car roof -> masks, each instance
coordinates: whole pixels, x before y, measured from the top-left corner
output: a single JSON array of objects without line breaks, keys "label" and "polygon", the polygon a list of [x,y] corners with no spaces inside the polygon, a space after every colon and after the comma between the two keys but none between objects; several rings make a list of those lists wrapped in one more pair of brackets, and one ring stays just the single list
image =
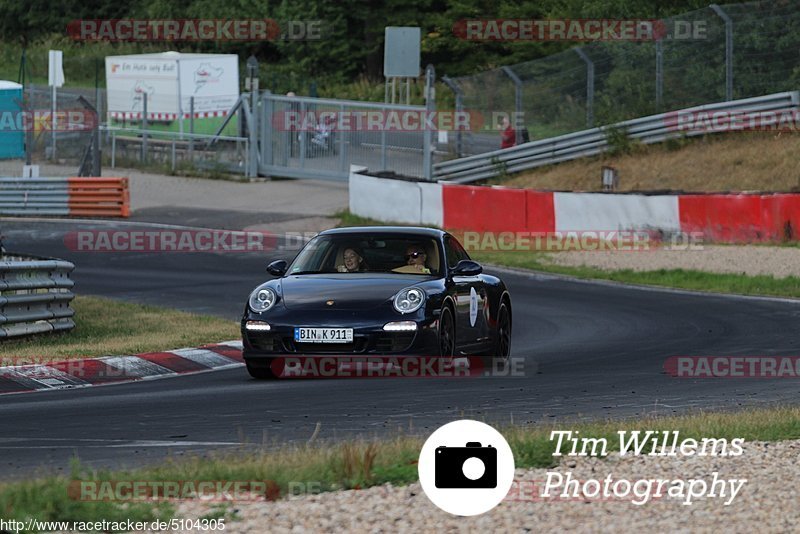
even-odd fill
[{"label": "car roof", "polygon": [[433,238],[438,239],[447,233],[442,230],[433,228],[406,226],[361,226],[359,227],[350,227],[336,228],[323,231],[318,235],[351,235],[356,234],[360,236],[367,234],[375,234],[384,235],[391,234],[404,235]]}]

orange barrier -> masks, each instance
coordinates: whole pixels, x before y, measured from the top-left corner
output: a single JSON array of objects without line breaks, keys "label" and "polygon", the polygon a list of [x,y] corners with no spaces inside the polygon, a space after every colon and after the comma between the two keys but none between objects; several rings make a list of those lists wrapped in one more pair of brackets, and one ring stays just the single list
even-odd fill
[{"label": "orange barrier", "polygon": [[68,199],[69,215],[75,216],[130,217],[130,200],[128,184],[128,178],[86,177],[69,177],[68,182]]}]

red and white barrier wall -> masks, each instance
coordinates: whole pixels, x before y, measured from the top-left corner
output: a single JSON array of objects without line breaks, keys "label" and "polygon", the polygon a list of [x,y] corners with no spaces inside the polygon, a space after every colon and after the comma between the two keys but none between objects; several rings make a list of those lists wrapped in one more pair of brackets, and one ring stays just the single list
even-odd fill
[{"label": "red and white barrier wall", "polygon": [[355,214],[383,221],[436,226],[452,230],[549,232],[569,231],[660,230],[667,232],[702,232],[706,241],[729,242],[800,240],[800,193],[752,194],[735,193],[723,194],[677,194],[661,195],[547,192],[490,186],[473,186],[407,181],[366,176],[353,168],[350,177],[350,211]]}]

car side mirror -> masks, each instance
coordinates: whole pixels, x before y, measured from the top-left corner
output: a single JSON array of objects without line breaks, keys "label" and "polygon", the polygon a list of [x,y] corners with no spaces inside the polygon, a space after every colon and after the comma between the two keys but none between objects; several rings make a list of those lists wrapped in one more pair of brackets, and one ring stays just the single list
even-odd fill
[{"label": "car side mirror", "polygon": [[474,276],[478,275],[482,273],[482,266],[478,263],[472,260],[460,260],[452,270],[451,274],[454,276]]},{"label": "car side mirror", "polygon": [[277,260],[270,263],[267,268],[267,272],[272,275],[278,277],[283,276],[286,272],[288,265],[287,261],[283,260]]}]

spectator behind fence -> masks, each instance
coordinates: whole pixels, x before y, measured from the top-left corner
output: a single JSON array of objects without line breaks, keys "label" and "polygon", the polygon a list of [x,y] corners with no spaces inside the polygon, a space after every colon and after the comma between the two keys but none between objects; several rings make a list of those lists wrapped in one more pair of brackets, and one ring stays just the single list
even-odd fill
[{"label": "spectator behind fence", "polygon": [[501,131],[501,149],[509,148],[515,146],[516,142],[516,133],[511,124],[508,117],[503,117],[500,123],[499,127]]}]

